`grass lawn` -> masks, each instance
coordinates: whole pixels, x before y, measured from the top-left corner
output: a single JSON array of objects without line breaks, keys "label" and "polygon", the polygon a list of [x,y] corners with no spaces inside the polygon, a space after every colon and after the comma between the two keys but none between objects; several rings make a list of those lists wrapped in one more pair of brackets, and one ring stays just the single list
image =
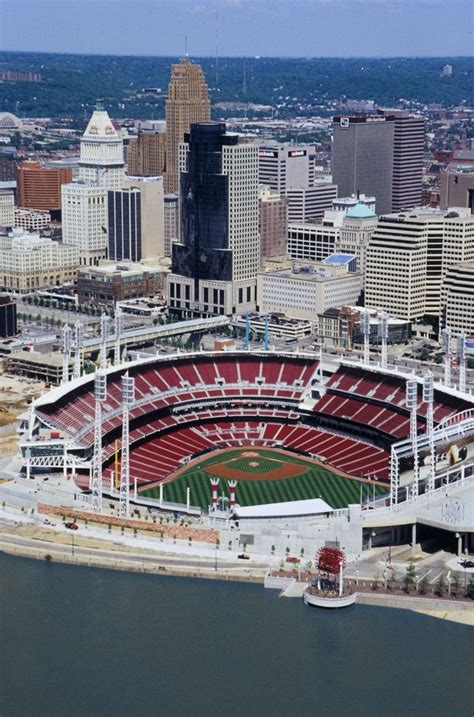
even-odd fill
[{"label": "grass lawn", "polygon": [[[320,497],[334,508],[344,508],[350,503],[358,503],[360,499],[360,482],[336,475],[324,467],[311,464],[289,453],[284,454],[266,449],[247,447],[219,455],[215,453],[208,457],[205,456],[173,481],[164,486],[164,501],[186,503],[186,488],[191,487],[191,503],[207,510],[211,498],[210,479],[215,465],[216,473],[224,466],[231,477],[233,467],[239,471],[239,479],[237,487],[237,501],[243,506],[316,498]],[[280,469],[287,462],[302,472],[297,476],[272,480],[271,473],[276,469]],[[141,492],[145,497],[159,498],[159,486]],[[363,483],[362,488],[363,499],[373,495],[374,486]],[[219,495],[229,496],[226,480],[221,477],[219,487]],[[375,486],[375,495],[382,493],[386,490]],[[248,479],[242,479],[242,472],[248,473]],[[254,455],[245,457],[246,452]],[[258,479],[259,473],[263,479]]]}]

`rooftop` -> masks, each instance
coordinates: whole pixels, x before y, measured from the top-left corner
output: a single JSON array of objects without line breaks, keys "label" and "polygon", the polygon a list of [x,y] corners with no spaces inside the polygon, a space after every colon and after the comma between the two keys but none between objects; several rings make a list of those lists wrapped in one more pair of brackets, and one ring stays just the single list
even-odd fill
[{"label": "rooftop", "polygon": [[118,135],[106,110],[102,106],[98,104],[98,108],[94,110],[83,136],[84,138],[97,139],[118,139]]},{"label": "rooftop", "polygon": [[349,218],[361,218],[359,219],[368,218],[372,218],[377,215],[363,202],[359,202],[348,211],[346,216]]}]

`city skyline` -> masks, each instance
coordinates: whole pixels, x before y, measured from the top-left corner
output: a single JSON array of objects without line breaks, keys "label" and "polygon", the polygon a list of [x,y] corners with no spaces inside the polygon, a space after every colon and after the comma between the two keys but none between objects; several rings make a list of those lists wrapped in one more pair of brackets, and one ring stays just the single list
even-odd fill
[{"label": "city skyline", "polygon": [[[61,3],[56,0],[1,0],[2,26],[0,39],[3,50],[61,53],[176,56],[188,53],[191,57],[220,56],[329,57],[419,57],[472,56],[473,4],[468,0],[453,0],[449,3],[433,0],[300,0],[289,3],[278,0],[182,0],[178,4],[167,0],[89,0]],[[91,14],[95,16],[96,22],[90,23]]]}]

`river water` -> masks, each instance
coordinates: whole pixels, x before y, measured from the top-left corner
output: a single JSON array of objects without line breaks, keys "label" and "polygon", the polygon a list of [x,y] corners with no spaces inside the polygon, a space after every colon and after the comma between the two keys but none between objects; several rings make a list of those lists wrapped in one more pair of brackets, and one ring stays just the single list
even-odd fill
[{"label": "river water", "polygon": [[342,611],[328,612],[305,607],[299,599],[278,599],[278,593],[253,585],[122,573],[15,558],[0,554],[0,715],[30,717],[140,717],[144,715],[172,717],[291,717],[299,715],[371,717],[444,716],[472,717],[474,701],[473,683],[473,629],[406,611],[358,606]]}]

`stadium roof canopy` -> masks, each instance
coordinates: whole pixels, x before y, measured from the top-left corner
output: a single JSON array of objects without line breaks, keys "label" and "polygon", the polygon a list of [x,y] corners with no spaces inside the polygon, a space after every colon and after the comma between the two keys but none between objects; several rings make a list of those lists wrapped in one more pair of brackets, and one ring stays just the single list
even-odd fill
[{"label": "stadium roof canopy", "polygon": [[291,501],[267,504],[256,505],[247,507],[237,507],[236,512],[239,518],[264,518],[291,517],[303,516],[333,512],[333,508],[322,499],[308,499],[310,500]]}]

